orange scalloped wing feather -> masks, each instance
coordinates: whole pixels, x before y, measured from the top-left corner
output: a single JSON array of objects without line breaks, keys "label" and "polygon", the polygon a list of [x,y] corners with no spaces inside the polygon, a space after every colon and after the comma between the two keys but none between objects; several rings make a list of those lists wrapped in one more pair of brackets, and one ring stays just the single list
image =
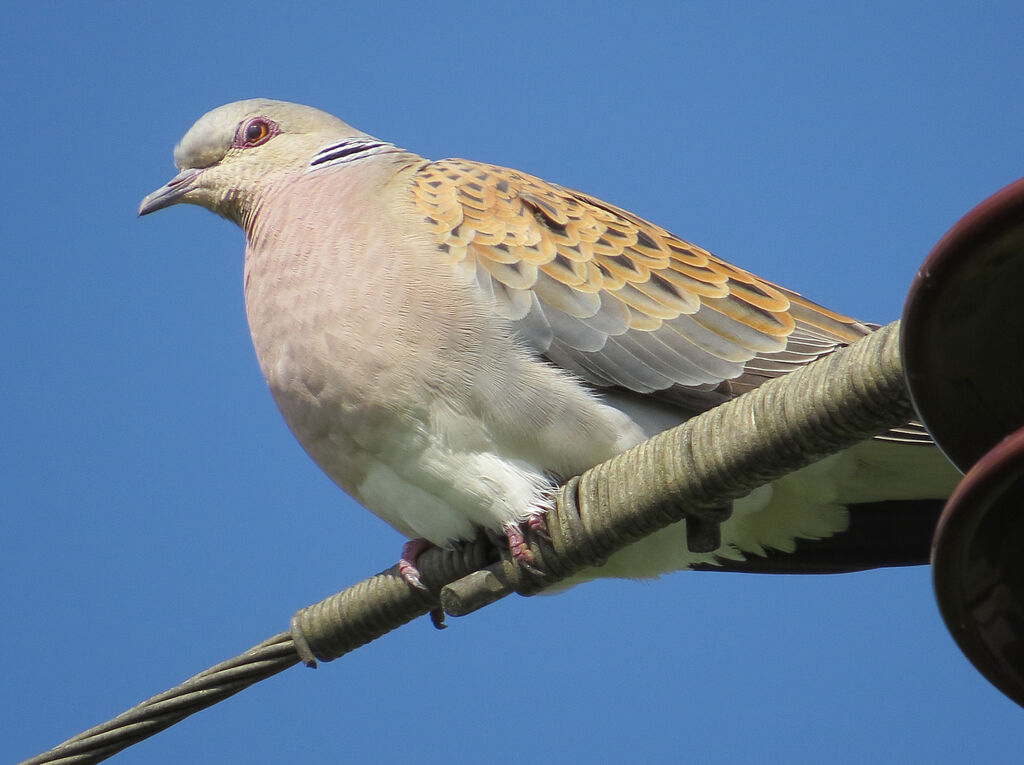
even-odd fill
[{"label": "orange scalloped wing feather", "polygon": [[496,310],[516,323],[524,338],[544,355],[598,385],[617,385],[639,392],[665,391],[680,386],[709,391],[730,380],[724,398],[806,363],[864,335],[871,328],[819,306],[790,291],[756,277],[630,213],[589,196],[511,169],[451,158],[426,164],[413,175],[412,188],[415,204],[433,230],[442,253],[494,297]]}]

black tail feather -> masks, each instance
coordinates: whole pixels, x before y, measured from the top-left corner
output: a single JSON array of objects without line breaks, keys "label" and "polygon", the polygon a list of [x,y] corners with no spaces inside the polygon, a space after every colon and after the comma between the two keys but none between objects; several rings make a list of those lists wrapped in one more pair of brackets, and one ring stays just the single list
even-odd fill
[{"label": "black tail feather", "polygon": [[701,564],[692,566],[694,570],[790,574],[826,574],[851,572],[876,568],[928,564],[932,539],[938,518],[944,504],[944,500],[893,500],[849,505],[850,525],[846,531],[821,540],[797,540],[795,552],[789,553],[772,550],[765,556],[751,555],[746,561],[725,561],[720,565]]}]

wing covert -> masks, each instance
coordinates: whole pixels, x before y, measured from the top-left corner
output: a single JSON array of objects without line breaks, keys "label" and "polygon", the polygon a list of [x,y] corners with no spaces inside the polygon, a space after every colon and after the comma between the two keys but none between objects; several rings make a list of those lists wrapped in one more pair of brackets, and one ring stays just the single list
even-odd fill
[{"label": "wing covert", "polygon": [[441,251],[494,299],[495,310],[515,323],[526,341],[548,358],[594,384],[620,386],[639,393],[658,393],[685,405],[689,389],[698,408],[736,394],[815,359],[868,333],[870,327],[822,308],[795,293],[758,278],[628,212],[594,198],[511,169],[452,158],[425,165],[413,176],[414,202],[436,235]]}]

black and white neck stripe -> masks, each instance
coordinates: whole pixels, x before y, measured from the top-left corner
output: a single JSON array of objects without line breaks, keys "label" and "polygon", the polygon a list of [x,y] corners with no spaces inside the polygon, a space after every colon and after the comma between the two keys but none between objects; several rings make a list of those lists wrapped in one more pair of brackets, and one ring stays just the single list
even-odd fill
[{"label": "black and white neck stripe", "polygon": [[310,161],[310,171],[330,166],[354,162],[369,156],[401,151],[392,144],[368,137],[347,139],[319,150]]}]

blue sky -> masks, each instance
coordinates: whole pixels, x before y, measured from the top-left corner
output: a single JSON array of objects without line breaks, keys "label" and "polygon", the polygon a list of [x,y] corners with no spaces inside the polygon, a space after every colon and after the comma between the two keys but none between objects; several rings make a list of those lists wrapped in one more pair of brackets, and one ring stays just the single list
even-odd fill
[{"label": "blue sky", "polygon": [[[12,3],[0,33],[4,149],[0,237],[0,384],[6,406],[0,412],[0,595],[2,599],[0,761],[25,758],[286,628],[292,611],[392,564],[400,536],[345,498],[306,458],[279,418],[254,361],[241,302],[241,233],[203,210],[183,207],[137,221],[137,201],[172,176],[171,147],[198,116],[221,103],[258,95],[309,103],[428,157],[460,156],[516,167],[619,204],[761,275],[845,313],[882,323],[896,318],[916,267],[943,232],[974,204],[1022,174],[1024,5],[1018,2],[754,3],[444,3],[242,3]],[[548,598],[511,598],[436,633],[424,619],[317,671],[294,668],[119,755],[122,763],[485,761],[800,762],[1000,762],[1024,749],[1022,711],[987,683],[961,655],[939,620],[927,568],[808,578],[679,573],[654,582],[598,582]]]}]

